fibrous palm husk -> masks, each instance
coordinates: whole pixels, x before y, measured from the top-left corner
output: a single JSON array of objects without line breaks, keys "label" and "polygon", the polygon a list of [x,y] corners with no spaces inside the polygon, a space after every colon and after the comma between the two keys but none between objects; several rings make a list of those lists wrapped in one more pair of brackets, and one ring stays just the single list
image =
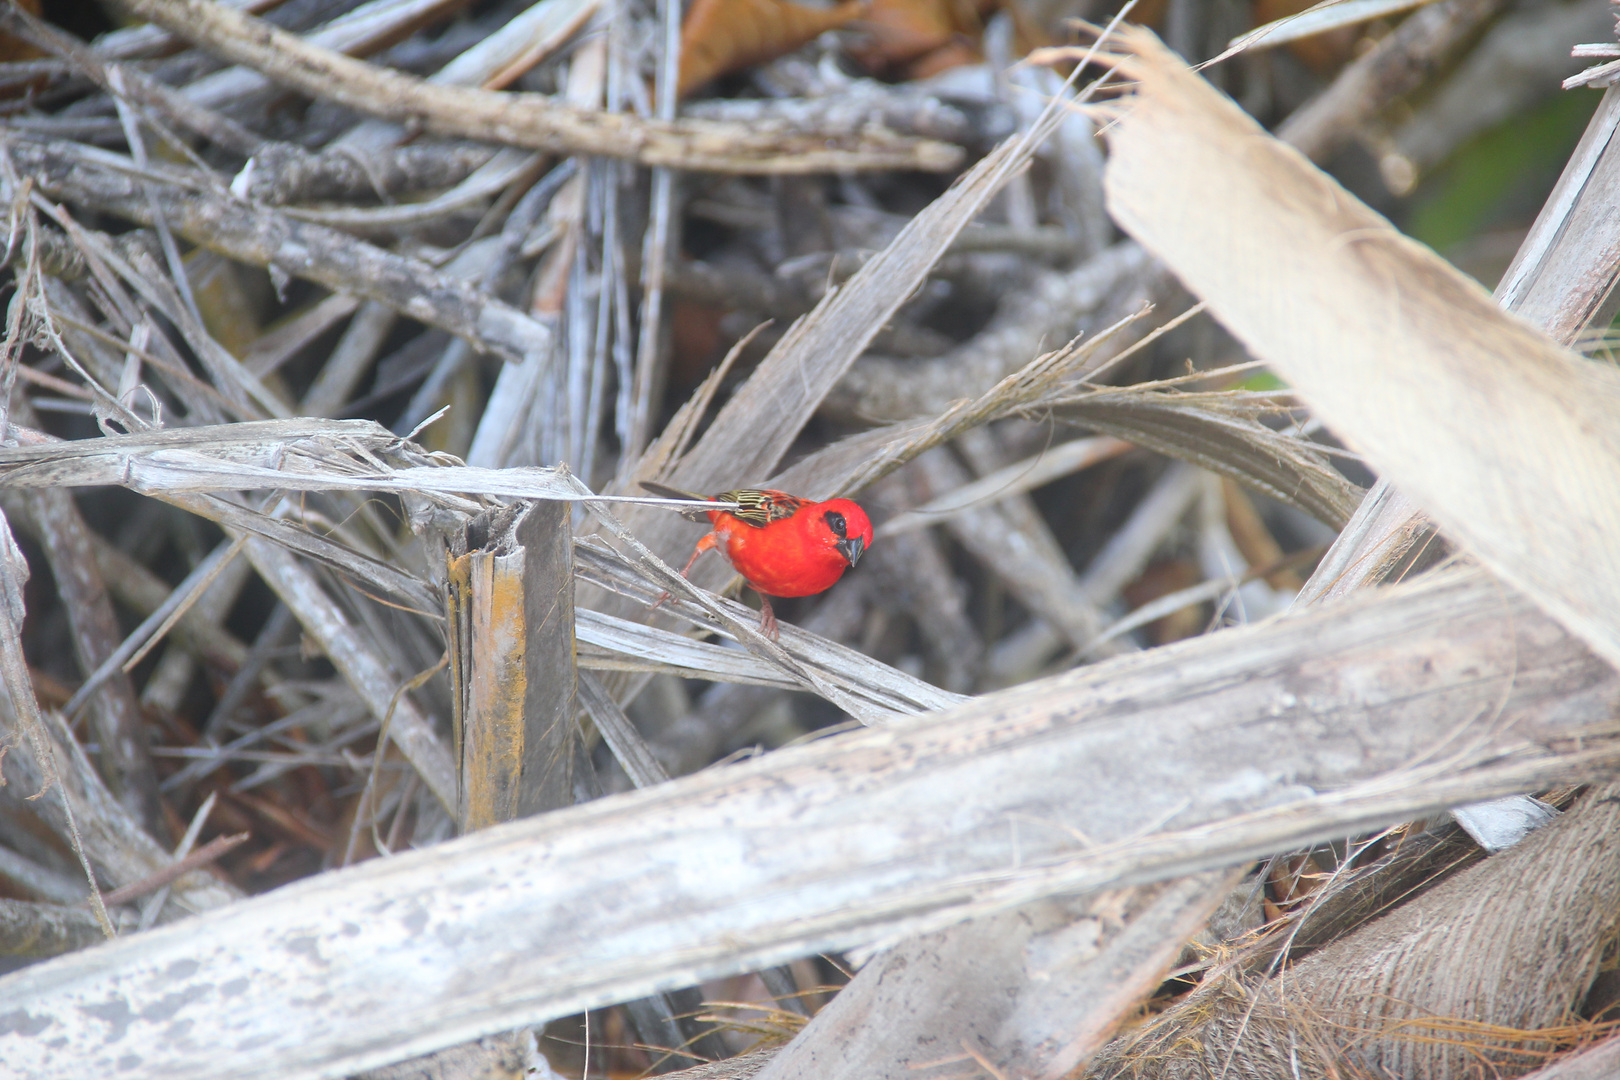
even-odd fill
[{"label": "fibrous palm husk", "polygon": [[1519,1075],[1541,1063],[1549,1053],[1586,1033],[1566,1027],[1590,984],[1620,911],[1620,849],[1611,840],[1620,823],[1620,786],[1608,785],[1591,790],[1571,813],[1509,850],[1456,875],[1389,914],[1271,978],[1257,981],[1233,975],[1213,981],[1147,1028],[1110,1046],[1085,1074],[1087,1079],[1199,1080],[1228,1074],[1256,1080],[1394,1075],[1411,1080],[1448,1080]]}]

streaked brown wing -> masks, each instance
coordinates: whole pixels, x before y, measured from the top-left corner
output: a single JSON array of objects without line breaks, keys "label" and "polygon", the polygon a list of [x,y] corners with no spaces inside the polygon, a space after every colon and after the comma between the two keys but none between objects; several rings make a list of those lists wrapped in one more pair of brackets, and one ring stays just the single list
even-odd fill
[{"label": "streaked brown wing", "polygon": [[761,528],[772,522],[790,517],[806,504],[806,500],[779,491],[755,489],[739,489],[718,494],[713,497],[715,501],[736,502],[740,508],[731,512],[733,516],[750,525]]}]

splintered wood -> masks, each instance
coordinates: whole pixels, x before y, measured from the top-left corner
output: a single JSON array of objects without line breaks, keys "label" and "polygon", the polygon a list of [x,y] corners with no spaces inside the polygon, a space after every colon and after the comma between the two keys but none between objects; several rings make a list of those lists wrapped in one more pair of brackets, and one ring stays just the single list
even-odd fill
[{"label": "splintered wood", "polygon": [[572,804],[576,697],[571,510],[564,502],[537,502],[486,513],[469,524],[447,556],[446,603],[452,691],[454,752],[459,763],[458,818],[463,832]]}]

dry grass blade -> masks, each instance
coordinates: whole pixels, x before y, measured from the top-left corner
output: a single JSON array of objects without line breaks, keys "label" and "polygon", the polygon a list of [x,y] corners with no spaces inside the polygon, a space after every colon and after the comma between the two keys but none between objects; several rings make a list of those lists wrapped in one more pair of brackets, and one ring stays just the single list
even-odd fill
[{"label": "dry grass blade", "polygon": [[462,181],[443,193],[422,202],[371,208],[337,207],[286,207],[283,211],[289,218],[351,231],[388,230],[410,225],[428,223],[447,216],[450,212],[478,203],[498,194],[520,177],[541,167],[545,162],[543,155],[508,150],[502,151]]},{"label": "dry grass blade", "polygon": [[746,651],[698,641],[676,633],[581,608],[576,615],[580,666],[589,669],[666,673],[687,677],[791,689],[800,689],[800,683]]},{"label": "dry grass blade", "polygon": [[449,510],[475,514],[483,505],[472,496],[538,499],[551,501],[668,504],[670,500],[641,496],[600,496],[585,489],[564,469],[526,468],[496,470],[441,463],[373,421],[300,419],[185,428],[16,447],[0,447],[0,487],[41,488],[114,484],[149,494],[277,489],[292,491],[391,491],[436,499]]},{"label": "dry grass blade", "polygon": [[[289,491],[391,491],[459,515],[477,511],[487,497],[595,503],[600,500],[564,471],[538,468],[493,470],[454,465],[413,464],[430,458],[373,422],[299,419],[163,431],[0,449],[0,487],[29,488],[115,484],[158,496],[225,525],[245,530],[312,557],[427,613],[437,606],[425,582],[337,541],[203,492],[228,492],[253,488]],[[794,666],[785,672],[789,684],[838,699],[852,693],[857,714],[873,718],[946,706],[959,699],[850,649],[792,629],[782,639]],[[631,635],[607,630],[618,620],[581,613],[595,630],[585,643],[614,650],[620,660],[600,659],[603,666],[629,670],[677,670],[694,677],[781,685],[784,669],[696,642],[653,644],[669,635]],[[737,636],[729,622],[753,619],[742,605],[722,602],[725,619],[694,605],[674,603],[669,610],[694,618],[699,626]],[[630,563],[619,563],[650,602],[666,585],[655,584]],[[601,501],[666,504],[671,500],[625,496]],[[624,580],[608,577],[601,582],[619,589]]]},{"label": "dry grass blade", "polygon": [[295,220],[283,212],[219,192],[206,176],[171,168],[138,169],[129,159],[68,143],[13,140],[7,142],[7,151],[49,194],[152,225],[155,212],[182,237],[236,259],[314,281],[338,291],[351,291],[474,342],[482,348],[513,361],[548,350],[551,332],[536,320],[471,285],[453,279],[418,260],[400,256],[326,227]]},{"label": "dry grass blade", "polygon": [[[140,881],[172,864],[173,859],[112,796],[57,714],[43,714],[39,733],[42,743],[30,738],[11,747],[2,760],[5,780],[28,794],[50,790],[32,805],[47,824],[69,843],[77,830],[86,857],[102,880],[117,887]],[[182,910],[197,911],[220,907],[240,898],[240,891],[205,874],[190,873],[175,884],[176,898]],[[22,724],[8,699],[1,719],[13,733]]]},{"label": "dry grass blade", "polygon": [[772,484],[820,498],[861,491],[922,454],[988,422],[1038,410],[1046,398],[1067,393],[1079,370],[1114,338],[1147,314],[1135,313],[1096,334],[1034,358],[975,399],[961,401],[936,416],[898,422],[841,440],[795,464],[772,480]]},{"label": "dry grass blade", "polygon": [[1567,345],[1593,319],[1613,292],[1620,270],[1620,193],[1620,146],[1615,137],[1620,128],[1620,88],[1611,87],[1605,94],[1552,193],[1495,292],[1503,306],[1545,330],[1549,336]]},{"label": "dry grass blade", "polygon": [[1130,443],[1109,437],[1077,439],[1062,443],[1033,458],[1011,464],[912,509],[901,512],[883,523],[876,532],[879,538],[893,537],[941,523],[972,506],[1003,499],[1034,489],[1072,472],[1078,471],[1122,453],[1130,448]]},{"label": "dry grass blade", "polygon": [[1268,48],[1332,30],[1402,13],[1413,8],[1422,6],[1435,0],[1325,0],[1301,12],[1272,21],[1232,40],[1227,51],[1210,63],[1219,62],[1245,50],[1261,47]]},{"label": "dry grass blade", "polygon": [[234,122],[194,103],[183,94],[129,67],[104,64],[94,50],[84,48],[77,40],[28,13],[24,8],[12,5],[0,13],[0,24],[7,26],[7,32],[27,39],[37,46],[60,57],[93,80],[104,90],[126,100],[128,104],[149,107],[171,118],[177,123],[224,145],[249,154],[264,143],[261,138]]},{"label": "dry grass blade", "polygon": [[1132,32],[1126,70],[1141,86],[1110,138],[1113,151],[1106,180],[1111,209],[1124,226],[1168,262],[1251,351],[1284,373],[1317,410],[1464,544],[1607,656],[1620,662],[1620,556],[1608,540],[1620,527],[1620,374],[1570,353],[1501,311],[1484,290],[1385,221],[1286,148],[1185,68],[1146,31]]},{"label": "dry grass blade", "polygon": [[1206,468],[1299,507],[1334,528],[1341,528],[1361,501],[1362,492],[1330,464],[1325,453],[1309,440],[1264,425],[1258,417],[1281,410],[1267,396],[1255,397],[1239,392],[1162,392],[1144,385],[1117,389],[1101,389],[1086,395],[1048,403],[1056,416]]},{"label": "dry grass blade", "polygon": [[354,623],[324,590],[316,576],[289,551],[258,536],[248,541],[247,553],[259,573],[295,615],[303,627],[376,716],[444,808],[453,814],[457,806],[456,770],[449,750],[435,733],[432,722],[407,695],[409,674],[392,671],[384,654],[360,633]]},{"label": "dry grass blade", "polygon": [[[940,689],[844,646],[784,624],[777,642],[766,640],[754,629],[758,614],[740,604],[699,591],[622,531],[618,537],[632,549],[630,557],[594,544],[580,544],[575,561],[581,577],[609,591],[632,597],[649,607],[667,592],[664,607],[704,629],[720,633],[744,645],[757,658],[795,681],[801,689],[816,693],[868,724],[881,723],[896,714],[908,714],[947,707],[962,700],[961,696]],[[717,670],[716,677],[724,680],[724,671],[733,665],[728,661]]]},{"label": "dry grass blade", "polygon": [[615,757],[637,788],[649,787],[669,780],[668,775],[617,703],[594,676],[586,674],[580,678],[579,689],[580,699],[596,727],[610,747]]},{"label": "dry grass blade", "polygon": [[[1189,392],[1178,390],[1184,379],[1122,387],[1076,387],[1076,372],[1146,313],[1138,313],[1093,336],[1037,358],[974,401],[962,402],[937,417],[898,423],[852,436],[804,459],[771,481],[775,485],[821,497],[858,492],[921,454],[986,423],[1019,415],[1054,416],[1207,468],[1301,508],[1336,528],[1342,526],[1360,503],[1361,491],[1330,465],[1324,452],[1306,439],[1266,426],[1259,418],[1284,411],[1271,396],[1231,392]],[[1181,321],[1177,318],[1125,351],[1116,361],[1149,344]],[[1197,374],[1196,379],[1220,378],[1225,373],[1218,371]]]},{"label": "dry grass blade", "polygon": [[[28,492],[21,501],[32,529],[42,537],[59,593],[68,600],[76,654],[86,680],[69,705],[95,702],[89,716],[102,748],[101,764],[110,785],[123,804],[154,835],[163,836],[164,823],[140,707],[126,669],[119,668],[128,655],[119,660],[121,631],[94,553],[93,535],[68,490],[54,489]],[[33,411],[25,400],[13,403],[12,416],[33,422]],[[78,709],[69,709],[67,715],[78,720]]]},{"label": "dry grass blade", "polygon": [[52,795],[60,805],[64,831],[87,879],[97,924],[107,938],[116,936],[99,892],[79,824],[72,796],[68,789],[51,735],[41,714],[29,676],[22,647],[21,626],[25,613],[20,572],[27,564],[2,513],[0,516],[0,590],[0,663],[3,667],[7,711],[11,713],[7,734],[8,750],[18,750],[32,768],[30,800]]},{"label": "dry grass blade", "polygon": [[[892,421],[941,412],[957,400],[979,396],[1059,341],[1074,337],[1080,326],[1098,334],[1119,318],[1147,307],[1165,290],[1163,269],[1136,242],[1124,241],[1108,247],[1069,271],[1043,270],[1006,298],[991,321],[980,333],[941,356],[925,360],[892,360],[868,356],[844,376],[828,396],[827,407],[835,414]],[[1124,350],[1130,343],[1130,335],[1114,337],[1115,347]],[[1090,363],[1099,366],[1112,359],[1105,353],[1091,356]],[[957,244],[974,233],[971,229],[957,237]],[[1133,333],[1149,328],[1143,321]]]}]

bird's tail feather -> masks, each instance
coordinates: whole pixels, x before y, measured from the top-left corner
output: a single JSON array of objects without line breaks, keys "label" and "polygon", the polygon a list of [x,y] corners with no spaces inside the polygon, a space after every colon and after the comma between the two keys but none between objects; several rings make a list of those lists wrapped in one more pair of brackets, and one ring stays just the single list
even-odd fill
[{"label": "bird's tail feather", "polygon": [[[654,481],[642,480],[639,485],[650,493],[664,498],[706,501],[707,496],[662,484]],[[706,519],[707,514],[704,510],[682,508],[677,511],[690,520],[701,521]]]}]

